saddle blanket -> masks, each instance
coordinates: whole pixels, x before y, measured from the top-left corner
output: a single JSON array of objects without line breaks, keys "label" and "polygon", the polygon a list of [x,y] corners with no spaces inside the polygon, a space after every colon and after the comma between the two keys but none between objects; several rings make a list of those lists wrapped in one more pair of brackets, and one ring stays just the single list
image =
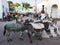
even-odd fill
[{"label": "saddle blanket", "polygon": [[10,31],[11,31],[14,30],[12,31],[19,30],[20,30],[25,27],[24,26],[23,24],[19,24],[9,23],[10,24],[6,24],[6,28]]},{"label": "saddle blanket", "polygon": [[41,23],[30,23],[33,27],[35,29],[40,29],[44,28],[44,25]]}]

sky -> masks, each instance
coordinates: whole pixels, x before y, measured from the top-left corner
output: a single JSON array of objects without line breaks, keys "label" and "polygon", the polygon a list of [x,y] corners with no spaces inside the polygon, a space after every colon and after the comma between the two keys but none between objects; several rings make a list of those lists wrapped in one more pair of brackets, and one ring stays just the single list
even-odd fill
[{"label": "sky", "polygon": [[[36,5],[35,4],[35,0],[10,0],[11,1],[14,3],[18,2],[19,3],[26,2],[30,4],[32,6]],[[36,0],[37,5],[38,4],[42,1],[44,0]],[[10,1],[8,0],[6,0],[8,1]]]}]

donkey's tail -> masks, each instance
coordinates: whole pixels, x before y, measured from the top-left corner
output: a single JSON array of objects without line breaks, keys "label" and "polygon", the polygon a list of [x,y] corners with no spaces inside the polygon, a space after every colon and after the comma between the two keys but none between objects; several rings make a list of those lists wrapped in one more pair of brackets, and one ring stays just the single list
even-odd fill
[{"label": "donkey's tail", "polygon": [[6,26],[5,24],[4,29],[3,35],[5,36],[6,32]]}]

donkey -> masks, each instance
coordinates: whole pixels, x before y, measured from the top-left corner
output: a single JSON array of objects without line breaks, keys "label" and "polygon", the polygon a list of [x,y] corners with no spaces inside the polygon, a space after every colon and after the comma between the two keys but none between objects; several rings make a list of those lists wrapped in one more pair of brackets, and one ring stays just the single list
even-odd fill
[{"label": "donkey", "polygon": [[32,30],[32,26],[30,24],[26,24],[26,23],[21,24],[15,23],[17,24],[11,23],[10,24],[6,24],[4,27],[4,30],[3,35],[6,35],[7,36],[7,40],[10,41],[12,40],[9,38],[10,34],[11,31],[16,32],[20,32],[21,34],[20,35],[20,39],[23,39],[21,38],[23,34],[23,32],[27,30],[28,32],[27,33],[31,44],[32,42],[31,33],[30,32],[34,31]]}]

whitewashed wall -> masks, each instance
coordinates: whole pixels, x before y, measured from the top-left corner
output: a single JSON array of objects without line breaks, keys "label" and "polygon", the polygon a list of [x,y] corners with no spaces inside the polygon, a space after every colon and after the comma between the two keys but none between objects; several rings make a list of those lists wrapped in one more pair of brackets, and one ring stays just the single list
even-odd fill
[{"label": "whitewashed wall", "polygon": [[7,0],[2,0],[2,4],[4,7],[4,11],[6,16],[8,11],[9,13],[9,8]]},{"label": "whitewashed wall", "polygon": [[[60,19],[60,0],[47,0],[49,1],[44,4],[45,6],[46,8],[47,6],[47,11],[49,15],[50,18],[51,15],[51,9],[54,4],[56,4],[58,7],[58,14],[56,15],[58,19],[59,17]],[[38,10],[42,11],[41,10],[41,6],[44,5],[42,3],[44,2],[39,2],[41,3],[37,5]],[[54,14],[53,18],[55,16]]]},{"label": "whitewashed wall", "polygon": [[0,1],[0,20],[2,17],[2,4],[1,0]]},{"label": "whitewashed wall", "polygon": [[[5,13],[6,16],[8,11],[9,13],[9,9],[8,5],[7,0],[0,0],[0,19],[4,18],[2,17],[3,15],[3,9]],[[4,5],[4,10],[3,8]]]}]

